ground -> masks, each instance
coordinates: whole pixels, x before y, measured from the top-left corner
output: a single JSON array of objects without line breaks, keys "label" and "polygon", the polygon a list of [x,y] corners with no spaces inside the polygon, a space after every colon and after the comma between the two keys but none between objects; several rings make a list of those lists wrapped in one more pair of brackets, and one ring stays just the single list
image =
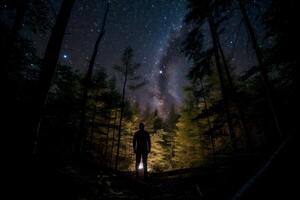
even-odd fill
[{"label": "ground", "polygon": [[[251,155],[243,154],[224,159],[220,156],[217,160],[217,164],[199,168],[194,168],[182,169],[158,173],[150,173],[150,179],[136,178],[133,172],[121,172],[102,167],[95,163],[85,162],[66,162],[62,165],[54,166],[47,162],[33,162],[21,171],[21,176],[14,179],[16,186],[14,190],[9,194],[12,200],[14,196],[30,197],[28,199],[66,199],[83,200],[106,199],[147,199],[151,200],[160,199],[230,199],[237,193],[248,180],[256,176],[257,172],[265,166],[272,154],[263,156],[251,154]],[[278,154],[264,173],[255,180],[240,199],[271,199],[275,198],[288,199],[292,199],[292,195],[297,191],[296,184],[293,183],[296,179],[297,168],[294,159],[297,156],[294,147],[296,147],[296,140],[291,140]]]}]

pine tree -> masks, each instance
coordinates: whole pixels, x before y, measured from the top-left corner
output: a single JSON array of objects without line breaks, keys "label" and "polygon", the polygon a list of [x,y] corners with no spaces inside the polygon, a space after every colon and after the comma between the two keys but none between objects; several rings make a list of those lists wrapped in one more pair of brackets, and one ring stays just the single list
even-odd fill
[{"label": "pine tree", "polygon": [[277,114],[275,109],[273,93],[270,81],[268,75],[268,70],[265,64],[263,57],[263,55],[259,46],[255,32],[253,27],[250,21],[249,17],[245,8],[244,1],[242,0],[237,0],[239,5],[240,10],[244,19],[246,27],[250,37],[251,43],[255,52],[259,66],[260,71],[262,80],[264,85],[266,97],[268,102],[276,128],[277,132],[277,133],[281,138],[283,136],[281,130],[280,124],[279,123]]},{"label": "pine tree", "polygon": [[122,65],[115,65],[114,68],[116,71],[120,72],[124,79],[123,85],[122,88],[122,96],[120,108],[120,114],[118,130],[118,138],[117,149],[116,158],[115,169],[119,168],[118,167],[120,149],[121,137],[122,123],[125,105],[125,102],[126,90],[128,82],[133,82],[133,84],[128,86],[131,89],[135,89],[140,87],[144,85],[144,82],[141,82],[137,83],[138,80],[139,82],[139,76],[137,75],[137,71],[140,67],[140,64],[136,63],[133,62],[133,50],[131,47],[127,47],[124,51],[121,61],[122,61]]},{"label": "pine tree", "polygon": [[75,0],[63,0],[60,11],[57,17],[56,22],[52,30],[45,53],[41,69],[40,77],[35,99],[34,118],[32,124],[32,130],[34,134],[32,136],[32,140],[34,144],[31,144],[31,147],[33,147],[33,153],[35,153],[39,133],[39,129],[41,117],[43,110],[52,81],[55,73],[56,72],[57,62],[63,39],[66,28]]},{"label": "pine tree", "polygon": [[[228,131],[230,136],[233,150],[236,151],[237,147],[236,134],[235,134],[232,120],[232,116],[230,112],[229,97],[228,90],[226,87],[226,81],[223,74],[221,59],[219,48],[219,38],[217,29],[217,25],[213,13],[216,5],[214,1],[213,2],[209,1],[198,1],[190,0],[189,3],[190,12],[186,15],[186,23],[197,23],[197,26],[193,29],[188,37],[188,40],[186,46],[186,53],[193,57],[195,56],[195,53],[201,53],[201,50],[203,41],[203,35],[204,34],[200,33],[204,23],[207,22],[210,30],[212,43],[212,50],[214,57],[215,62],[218,72],[221,88],[222,95],[224,104],[224,109],[227,123],[228,127]],[[201,54],[200,55],[196,55],[196,59],[201,58]]]},{"label": "pine tree", "polygon": [[177,129],[175,133],[175,155],[174,160],[176,168],[182,168],[193,167],[197,166],[201,163],[204,154],[203,149],[203,132],[200,128],[198,120],[193,120],[198,113],[198,106],[197,101],[190,92],[186,92],[186,98],[185,103],[181,111],[181,115],[176,125]]},{"label": "pine tree", "polygon": [[85,77],[83,81],[83,89],[82,106],[79,132],[80,136],[79,138],[80,148],[80,152],[83,150],[86,137],[85,139],[85,136],[86,130],[85,126],[86,120],[85,121],[86,115],[86,106],[88,99],[88,93],[92,76],[95,60],[97,55],[100,43],[104,35],[105,31],[105,26],[108,13],[109,9],[109,3],[107,3],[102,23],[102,26],[97,39],[95,43],[93,53],[89,63],[88,70]]}]

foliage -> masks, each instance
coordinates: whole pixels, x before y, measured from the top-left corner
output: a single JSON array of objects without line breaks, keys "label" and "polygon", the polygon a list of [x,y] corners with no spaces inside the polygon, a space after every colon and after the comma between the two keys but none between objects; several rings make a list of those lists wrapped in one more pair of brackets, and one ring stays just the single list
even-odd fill
[{"label": "foliage", "polygon": [[196,99],[192,95],[188,94],[189,95],[186,99],[185,106],[182,108],[180,117],[176,125],[177,129],[175,133],[175,158],[174,156],[175,163],[176,168],[196,167],[200,163],[203,158],[203,148],[202,144],[203,134],[203,130],[201,130],[199,122],[193,119],[197,114],[199,108]]}]

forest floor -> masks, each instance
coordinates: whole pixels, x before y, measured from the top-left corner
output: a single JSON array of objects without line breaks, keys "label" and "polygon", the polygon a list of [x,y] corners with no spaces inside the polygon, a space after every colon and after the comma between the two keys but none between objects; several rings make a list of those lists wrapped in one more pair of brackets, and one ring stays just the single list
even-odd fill
[{"label": "forest floor", "polygon": [[144,181],[143,177],[136,178],[134,172],[119,172],[101,168],[94,164],[76,164],[72,163],[66,164],[55,169],[44,164],[31,169],[34,175],[27,180],[36,183],[25,191],[30,193],[31,199],[78,199],[82,200],[99,199],[229,199],[250,176],[253,175],[254,171],[258,166],[258,162],[257,158],[252,162],[249,156],[243,158],[239,158],[237,163],[235,160],[234,166],[228,162],[226,166],[216,168],[212,166],[199,168],[192,168],[176,170],[158,173],[150,173],[148,179]]},{"label": "forest floor", "polygon": [[[267,161],[268,155],[263,156],[261,155],[237,155],[233,158],[218,158],[224,163],[213,166],[209,166],[198,168],[192,168],[176,170],[158,173],[150,173],[148,179],[136,178],[134,172],[122,172],[101,168],[98,165],[85,162],[76,164],[72,162],[62,165],[54,167],[48,164],[40,162],[33,167],[32,165],[27,173],[27,179],[20,180],[19,184],[24,189],[20,192],[22,196],[29,195],[30,199],[64,199],[85,200],[108,199],[147,199],[151,200],[162,199],[231,199],[240,188],[262,168]],[[291,153],[296,153],[290,144],[276,158],[263,176],[259,178],[247,192],[243,199],[257,199],[283,197],[283,200],[292,195],[291,191],[298,191],[290,187],[297,185],[292,183],[295,178],[297,170]]]}]

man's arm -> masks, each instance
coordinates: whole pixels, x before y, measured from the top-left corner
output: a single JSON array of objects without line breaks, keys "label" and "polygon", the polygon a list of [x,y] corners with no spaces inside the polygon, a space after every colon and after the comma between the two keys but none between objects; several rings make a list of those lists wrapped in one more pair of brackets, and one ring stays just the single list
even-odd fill
[{"label": "man's arm", "polygon": [[133,139],[133,149],[134,153],[136,153],[137,143],[136,134],[135,132]]}]

